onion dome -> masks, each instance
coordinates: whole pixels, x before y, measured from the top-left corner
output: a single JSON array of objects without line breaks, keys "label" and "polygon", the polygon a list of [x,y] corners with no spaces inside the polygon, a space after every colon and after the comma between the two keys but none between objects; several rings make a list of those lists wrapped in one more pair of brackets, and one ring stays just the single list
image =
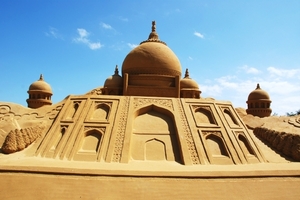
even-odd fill
[{"label": "onion dome", "polygon": [[270,100],[269,94],[265,91],[261,89],[259,84],[257,84],[257,88],[250,93],[248,97],[248,101],[251,100]]},{"label": "onion dome", "polygon": [[104,87],[111,88],[115,88],[122,87],[123,85],[123,80],[121,76],[119,75],[118,66],[116,65],[115,71],[114,75],[111,76],[107,78],[104,84]]},{"label": "onion dome", "polygon": [[248,96],[247,105],[248,105],[248,109],[246,109],[247,114],[250,114],[254,116],[263,117],[267,117],[271,115],[272,110],[270,107],[271,102],[269,94],[265,91],[261,89],[259,84],[257,84],[257,86],[255,90],[251,92]]},{"label": "onion dome", "polygon": [[41,73],[39,80],[36,81],[30,85],[28,93],[29,91],[34,92],[43,92],[47,93],[52,94],[52,90],[50,85],[46,82],[44,81],[43,76]]},{"label": "onion dome", "polygon": [[185,76],[182,80],[181,78],[180,84],[180,88],[183,89],[198,89],[199,91],[199,87],[197,83],[197,82],[190,78],[189,75],[188,69],[186,69]]},{"label": "onion dome", "polygon": [[188,69],[186,69],[185,76],[184,78],[180,80],[180,97],[185,98],[200,98],[201,90],[200,92],[199,87],[197,83],[197,82],[190,78],[189,75]]},{"label": "onion dome", "polygon": [[44,81],[43,75],[41,74],[39,79],[40,80],[36,81],[29,86],[29,90],[26,92],[29,94],[29,98],[26,100],[29,108],[37,108],[41,107],[45,105],[52,105],[51,97],[52,95],[52,91],[51,87],[48,83]]},{"label": "onion dome", "polygon": [[104,86],[105,87],[101,88],[101,93],[104,95],[120,95],[122,94],[123,84],[123,79],[119,74],[118,67],[116,64],[114,75],[111,76],[107,78],[104,84]]},{"label": "onion dome", "polygon": [[181,76],[181,65],[179,60],[172,50],[167,46],[165,42],[159,40],[159,36],[156,32],[155,21],[152,21],[152,31],[149,36],[148,40],[141,42],[140,45],[133,49],[126,57],[123,62],[122,69],[122,74],[128,73],[129,75],[150,74],[164,75],[177,76]]}]

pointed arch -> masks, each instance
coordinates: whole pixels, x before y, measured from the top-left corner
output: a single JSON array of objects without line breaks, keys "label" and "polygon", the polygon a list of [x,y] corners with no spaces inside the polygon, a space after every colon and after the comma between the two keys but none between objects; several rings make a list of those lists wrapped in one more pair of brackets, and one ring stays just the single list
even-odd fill
[{"label": "pointed arch", "polygon": [[200,123],[212,124],[216,124],[216,123],[210,110],[207,108],[200,107],[195,110],[196,119],[197,123],[198,123],[202,124]]},{"label": "pointed arch", "polygon": [[109,113],[110,109],[110,106],[104,103],[102,103],[97,105],[96,105],[92,115],[91,119],[103,120],[107,120],[108,118]]},{"label": "pointed arch", "polygon": [[250,145],[247,139],[241,134],[239,134],[238,138],[240,142],[239,142],[242,149],[245,155],[255,155],[253,150]]},{"label": "pointed arch", "polygon": [[210,152],[212,156],[224,156],[229,157],[227,150],[223,141],[220,137],[213,134],[210,134],[210,135],[206,137],[206,141]]},{"label": "pointed arch", "polygon": [[97,153],[100,147],[101,142],[102,134],[101,132],[95,129],[90,129],[92,130],[88,130],[85,134],[79,151],[90,152],[92,152]]},{"label": "pointed arch", "polygon": [[145,144],[145,156],[146,160],[167,160],[166,150],[165,143],[162,141],[156,138],[152,138],[154,139],[147,140]]},{"label": "pointed arch", "polygon": [[159,160],[176,161],[181,163],[181,159],[178,142],[178,136],[176,126],[175,126],[173,113],[166,109],[152,104],[138,109],[134,114],[133,127],[131,141],[131,155],[134,160]]},{"label": "pointed arch", "polygon": [[236,120],[233,116],[231,112],[228,108],[225,108],[223,111],[225,118],[229,125],[233,125],[238,126],[238,124]]}]

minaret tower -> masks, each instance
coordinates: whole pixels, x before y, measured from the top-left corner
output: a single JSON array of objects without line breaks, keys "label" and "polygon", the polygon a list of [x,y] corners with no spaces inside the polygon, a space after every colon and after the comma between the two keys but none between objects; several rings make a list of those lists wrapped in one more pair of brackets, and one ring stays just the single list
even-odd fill
[{"label": "minaret tower", "polygon": [[37,108],[41,107],[45,105],[52,105],[51,97],[52,95],[52,91],[51,87],[48,83],[44,81],[43,76],[41,73],[39,80],[38,80],[31,84],[27,93],[29,94],[29,98],[26,100],[29,108]]},{"label": "minaret tower", "polygon": [[248,109],[246,110],[247,114],[250,114],[254,116],[263,117],[267,117],[271,115],[272,110],[270,107],[271,101],[268,93],[265,91],[261,89],[259,84],[257,84],[257,86],[255,90],[254,90],[249,94],[247,102],[246,102],[248,106]]}]

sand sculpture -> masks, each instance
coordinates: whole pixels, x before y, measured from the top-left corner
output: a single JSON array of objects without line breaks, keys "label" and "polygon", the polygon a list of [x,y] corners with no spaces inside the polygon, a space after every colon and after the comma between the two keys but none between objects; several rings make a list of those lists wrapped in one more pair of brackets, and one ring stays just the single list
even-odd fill
[{"label": "sand sculpture", "polygon": [[[115,199],[177,199],[194,198],[224,199],[259,198],[269,199],[274,197],[283,198],[295,198],[300,195],[299,184],[300,186],[299,141],[283,145],[283,154],[279,152],[277,139],[267,141],[276,144],[274,150],[257,138],[280,138],[268,133],[268,123],[272,122],[272,117],[262,116],[263,118],[247,114],[244,109],[235,109],[229,101],[222,101],[200,97],[201,92],[197,83],[191,78],[187,69],[183,78],[180,62],[174,53],[164,42],[160,40],[153,21],[150,36],[127,55],[123,62],[121,76],[117,65],[113,75],[106,79],[103,86],[92,90],[83,95],[70,95],[57,104],[51,105],[52,88],[42,78],[30,86],[29,91],[28,108],[11,103],[0,102],[0,188],[4,191],[14,190],[13,194],[1,192],[0,196],[8,198],[27,198],[48,199],[52,198]],[[292,135],[299,133],[299,117],[283,119],[278,118],[276,124],[293,127]],[[247,103],[249,112],[256,103],[250,93]],[[269,107],[270,99],[258,99],[266,103],[264,109]]]},{"label": "sand sculpture", "polygon": [[267,92],[261,89],[259,84],[258,83],[256,89],[249,94],[247,102],[246,102],[248,106],[248,109],[246,110],[247,114],[250,114],[254,116],[263,117],[267,117],[271,115],[272,109],[270,108],[271,102],[269,95]]}]

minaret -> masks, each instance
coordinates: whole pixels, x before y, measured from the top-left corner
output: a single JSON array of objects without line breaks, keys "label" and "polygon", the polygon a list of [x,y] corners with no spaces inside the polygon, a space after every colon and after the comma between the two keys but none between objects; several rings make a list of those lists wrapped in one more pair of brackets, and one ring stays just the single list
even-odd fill
[{"label": "minaret", "polygon": [[29,108],[37,108],[41,107],[45,105],[52,105],[51,97],[52,95],[52,91],[51,87],[48,83],[44,81],[43,75],[41,73],[39,80],[38,80],[31,84],[28,91],[26,92],[29,94],[29,98],[26,100]]},{"label": "minaret", "polygon": [[198,83],[192,79],[190,78],[188,69],[186,69],[184,78],[180,80],[180,97],[183,98],[200,98],[201,91],[199,89]]},{"label": "minaret", "polygon": [[254,90],[249,94],[247,102],[246,102],[248,106],[248,109],[246,110],[247,114],[250,114],[254,116],[263,117],[267,117],[271,115],[272,110],[270,107],[271,101],[268,93],[260,88],[260,86],[258,82],[256,89]]}]

